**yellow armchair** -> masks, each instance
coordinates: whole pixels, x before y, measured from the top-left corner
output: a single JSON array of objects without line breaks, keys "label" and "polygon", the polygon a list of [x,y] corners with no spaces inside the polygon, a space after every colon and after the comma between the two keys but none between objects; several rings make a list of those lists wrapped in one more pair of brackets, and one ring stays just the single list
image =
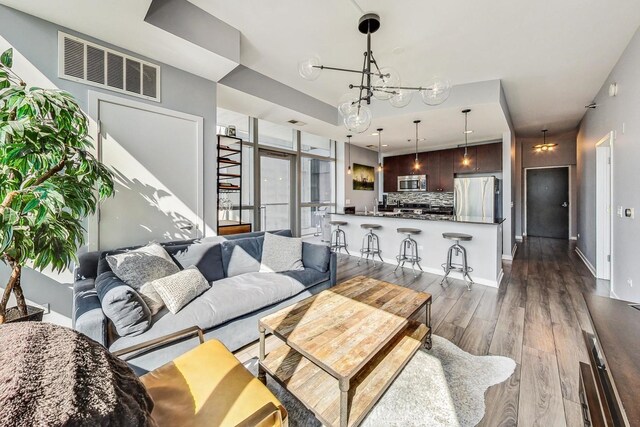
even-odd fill
[{"label": "yellow armchair", "polygon": [[287,412],[275,396],[236,359],[221,342],[214,340],[204,341],[202,331],[195,327],[171,335],[115,352],[117,356],[161,346],[173,341],[197,334],[202,344],[155,370],[144,375],[140,379],[154,402],[152,416],[158,426],[244,426],[276,427],[288,425]]}]

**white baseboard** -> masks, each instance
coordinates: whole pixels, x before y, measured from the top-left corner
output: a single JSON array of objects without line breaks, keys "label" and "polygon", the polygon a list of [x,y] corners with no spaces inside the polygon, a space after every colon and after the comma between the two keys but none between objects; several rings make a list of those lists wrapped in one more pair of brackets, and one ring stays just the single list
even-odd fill
[{"label": "white baseboard", "polygon": [[504,270],[501,268],[496,282],[498,287],[500,286],[502,281],[504,277]]},{"label": "white baseboard", "polygon": [[523,240],[523,236],[521,235],[516,235],[515,237],[516,241],[518,241],[522,242]]},{"label": "white baseboard", "polygon": [[572,236],[568,239],[570,240],[577,241],[577,236]]},{"label": "white baseboard", "polygon": [[517,248],[518,248],[517,244],[514,244],[513,248],[512,249],[512,258],[515,257],[516,251],[517,253]]},{"label": "white baseboard", "polygon": [[575,250],[578,255],[584,263],[593,276],[596,277],[596,271],[594,267],[578,247],[576,247]]},{"label": "white baseboard", "polygon": [[620,299],[617,295],[613,290],[614,289],[610,289],[610,298],[619,299]]},{"label": "white baseboard", "polygon": [[508,261],[512,261],[513,260],[513,256],[511,255],[503,254],[502,256],[502,260]]}]

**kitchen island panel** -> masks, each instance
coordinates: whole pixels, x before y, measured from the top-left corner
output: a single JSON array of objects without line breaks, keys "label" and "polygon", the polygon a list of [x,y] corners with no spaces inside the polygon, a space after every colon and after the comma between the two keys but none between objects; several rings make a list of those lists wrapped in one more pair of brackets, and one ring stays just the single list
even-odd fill
[{"label": "kitchen island panel", "polygon": [[[361,224],[375,223],[380,224],[383,228],[373,231],[379,236],[382,260],[386,263],[397,265],[396,257],[398,254],[401,242],[407,235],[397,233],[396,229],[402,227],[416,228],[422,230],[420,234],[412,237],[417,241],[419,249],[419,255],[422,259],[420,264],[425,272],[440,275],[444,275],[442,264],[446,262],[447,250],[455,242],[442,238],[442,233],[449,232],[465,233],[473,236],[473,240],[460,243],[467,249],[468,264],[474,271],[470,273],[475,283],[494,287],[498,287],[503,276],[502,263],[502,223],[488,224],[447,221],[429,221],[429,220],[355,214],[332,214],[332,220],[348,221],[347,225],[340,227],[345,231],[349,250],[352,256],[360,256],[360,250],[362,239],[368,230],[360,228]],[[462,274],[455,272],[451,272],[449,277],[462,280]]]}]

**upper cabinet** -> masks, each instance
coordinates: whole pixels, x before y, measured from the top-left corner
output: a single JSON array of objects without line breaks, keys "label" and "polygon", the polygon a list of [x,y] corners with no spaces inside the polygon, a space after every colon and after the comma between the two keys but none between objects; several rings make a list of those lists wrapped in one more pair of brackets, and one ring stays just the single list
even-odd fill
[{"label": "upper cabinet", "polygon": [[502,143],[494,143],[468,147],[467,153],[468,165],[464,165],[464,148],[459,148],[426,152],[418,153],[419,168],[415,170],[415,154],[384,157],[384,192],[397,192],[397,177],[400,176],[416,174],[427,175],[428,191],[438,192],[436,191],[448,192],[453,191],[454,175],[458,173],[485,173],[500,172],[502,168]]},{"label": "upper cabinet", "polygon": [[464,155],[465,149],[461,148],[455,149],[454,162],[454,173],[483,173],[498,172],[502,171],[502,143],[492,143],[468,147],[467,152],[467,165],[464,161]]}]

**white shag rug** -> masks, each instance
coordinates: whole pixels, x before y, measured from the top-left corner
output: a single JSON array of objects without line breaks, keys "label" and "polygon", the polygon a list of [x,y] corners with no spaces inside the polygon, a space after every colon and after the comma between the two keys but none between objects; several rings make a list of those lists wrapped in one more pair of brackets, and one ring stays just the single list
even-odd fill
[{"label": "white shag rug", "polygon": [[[511,358],[499,356],[474,356],[464,351],[446,339],[434,335],[432,350],[420,349],[370,412],[361,425],[368,427],[391,426],[469,427],[477,425],[485,415],[484,393],[490,386],[503,382],[513,374],[516,364]],[[267,375],[269,389],[278,397],[289,413],[289,427],[308,426],[321,426],[320,421],[295,398]],[[244,364],[252,373],[257,374],[257,359],[253,358]]]}]

